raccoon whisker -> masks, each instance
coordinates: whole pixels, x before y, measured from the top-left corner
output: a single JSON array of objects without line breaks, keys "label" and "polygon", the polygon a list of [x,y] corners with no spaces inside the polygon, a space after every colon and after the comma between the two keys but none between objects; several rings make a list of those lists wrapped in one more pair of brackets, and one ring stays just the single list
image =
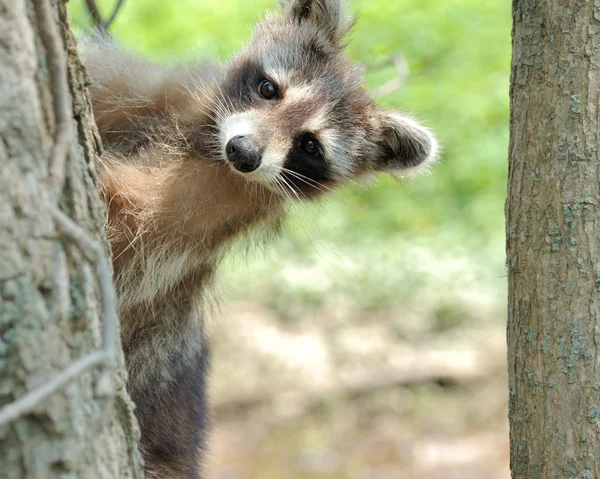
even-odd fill
[{"label": "raccoon whisker", "polygon": [[[277,170],[274,168],[265,166],[262,170],[263,175],[266,180],[270,186],[274,186],[278,191],[280,195],[287,198],[287,196],[283,194],[280,188],[278,188],[278,174],[274,173]],[[273,199],[271,196],[271,200]]]},{"label": "raccoon whisker", "polygon": [[215,135],[214,132],[206,132],[199,130],[198,130],[194,132],[194,136],[200,136],[208,138],[209,140],[214,138]]},{"label": "raccoon whisker", "polygon": [[[208,111],[203,113],[210,119],[215,122],[222,120],[229,114],[225,107],[219,99],[213,99],[209,97],[205,91],[199,90],[193,94],[193,99]],[[198,96],[201,94],[209,101],[204,101],[202,97]],[[214,115],[210,114],[214,112]]]},{"label": "raccoon whisker", "polygon": [[[191,97],[203,106],[210,110],[216,99],[212,98],[206,93],[207,85],[203,85],[203,83],[193,77],[192,76],[191,80],[195,89],[192,91],[190,87],[186,87]],[[208,100],[208,103],[204,102],[199,95],[201,95]]]},{"label": "raccoon whisker", "polygon": [[273,183],[272,183],[277,189],[280,193],[283,198],[288,199],[292,199],[289,194],[284,188],[279,178],[276,177]]},{"label": "raccoon whisker", "polygon": [[207,118],[215,123],[215,124],[222,120],[223,117],[218,114],[214,115],[210,114],[211,113],[207,113],[205,114]]},{"label": "raccoon whisker", "polygon": [[284,185],[279,181],[278,180],[278,184],[282,193],[282,196],[286,199],[291,201],[294,199]]},{"label": "raccoon whisker", "polygon": [[315,188],[325,193],[326,191],[333,192],[333,190],[325,185],[317,181],[303,175],[292,170],[282,167],[281,170],[285,173],[290,175],[294,177],[308,185]]},{"label": "raccoon whisker", "polygon": [[[314,184],[309,182],[302,178],[294,175],[291,172],[287,171],[283,171],[283,176],[289,175],[293,178],[294,178],[304,183],[309,186],[318,190],[325,193],[326,191],[318,186]],[[288,180],[290,179],[288,176]]]},{"label": "raccoon whisker", "polygon": [[268,204],[267,208],[270,209],[272,206],[274,201],[278,201],[279,194],[273,192],[270,188],[266,187],[263,190],[265,199],[268,199]]},{"label": "raccoon whisker", "polygon": [[209,106],[207,105],[201,105],[204,106],[210,109],[211,113],[205,112],[205,116],[209,119],[216,123],[218,123],[223,120],[226,116],[226,114],[222,112],[218,111],[218,106],[216,105]]},{"label": "raccoon whisker", "polygon": [[288,197],[282,189],[277,179],[273,180],[272,180],[270,184],[276,189],[279,195],[285,199],[288,199]]},{"label": "raccoon whisker", "polygon": [[200,127],[202,128],[206,128],[213,129],[219,131],[222,129],[217,125],[215,124],[204,124]]},{"label": "raccoon whisker", "polygon": [[299,200],[298,196],[291,186],[286,182],[280,174],[281,169],[277,168],[264,166],[263,173],[270,184],[272,184],[276,186],[284,198],[288,199],[293,200],[292,196],[289,194],[288,190],[292,192]]},{"label": "raccoon whisker", "polygon": [[254,182],[252,182],[252,189],[251,187],[253,198],[255,194],[257,196],[261,199],[261,203],[264,198],[264,191],[262,191],[258,183]]},{"label": "raccoon whisker", "polygon": [[210,109],[215,108],[219,114],[222,119],[226,117],[233,109],[231,104],[228,105],[224,103],[222,99],[226,99],[219,85],[218,87],[220,95],[215,98],[210,97],[206,90],[207,89],[198,89],[199,93],[208,101],[207,105],[200,97],[196,97],[199,102],[206,107]]},{"label": "raccoon whisker", "polygon": [[227,106],[219,99],[217,99],[213,104],[214,112],[216,113],[217,119],[214,121],[221,121],[225,119],[229,114],[229,110]]},{"label": "raccoon whisker", "polygon": [[290,175],[295,178],[310,186],[315,188],[320,191],[324,193],[329,192],[333,192],[333,189],[319,182],[296,172],[283,168],[282,170],[284,174]]},{"label": "raccoon whisker", "polygon": [[[222,107],[222,108],[225,113],[223,116],[225,117],[232,112],[236,110],[232,102],[228,98],[224,97],[223,96],[224,102],[220,97],[219,102],[221,103]],[[219,86],[219,90],[221,91],[221,89]],[[222,92],[221,95],[225,95]]]},{"label": "raccoon whisker", "polygon": [[365,185],[361,185],[358,181],[354,180],[350,177],[348,175],[344,175],[344,181],[349,183],[360,188],[363,188],[364,186]]},{"label": "raccoon whisker", "polygon": [[[190,92],[190,95],[193,101],[198,103],[201,106],[209,110],[212,110],[212,107],[214,102],[213,100],[209,100],[208,102],[203,101],[203,98],[199,95],[202,93],[199,89],[198,91]],[[207,98],[206,96],[203,97]]]},{"label": "raccoon whisker", "polygon": [[254,192],[252,193],[257,193],[261,201],[261,204],[266,204],[267,202],[266,190],[257,183],[254,183]]},{"label": "raccoon whisker", "polygon": [[196,76],[193,75],[189,65],[184,65],[182,69],[185,69],[187,75],[187,79],[191,82],[195,90],[185,83],[183,79],[177,79],[177,83],[182,87],[184,92],[188,93],[190,97],[195,97],[197,91],[202,91],[209,85]]},{"label": "raccoon whisker", "polygon": [[224,99],[229,104],[227,105],[230,109],[230,111],[234,111],[235,110],[232,102],[227,95],[225,95],[222,89],[220,84],[217,83],[216,85],[218,90],[220,94],[219,100]]},{"label": "raccoon whisker", "polygon": [[[295,196],[298,200],[299,202],[301,199],[296,190],[297,189],[294,189],[292,184],[289,182],[287,180],[284,176],[280,176],[280,178],[283,182]],[[306,198],[306,196],[301,192],[304,197]]]},{"label": "raccoon whisker", "polygon": [[218,138],[216,138],[214,133],[200,131],[196,131],[198,132],[195,132],[195,136],[204,137],[207,145],[215,146],[219,146],[220,142]]}]

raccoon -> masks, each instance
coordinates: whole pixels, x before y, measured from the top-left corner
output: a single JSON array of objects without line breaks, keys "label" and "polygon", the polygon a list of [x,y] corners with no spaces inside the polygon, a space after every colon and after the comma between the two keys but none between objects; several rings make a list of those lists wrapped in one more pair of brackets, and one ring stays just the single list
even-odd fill
[{"label": "raccoon", "polygon": [[140,445],[148,478],[199,478],[209,419],[206,403],[206,384],[209,350],[203,329],[203,298],[221,258],[233,240],[249,230],[273,231],[288,201],[309,201],[346,182],[379,171],[409,174],[437,157],[437,143],[429,130],[403,114],[378,108],[363,86],[362,71],[345,57],[343,38],[353,23],[341,0],[290,0],[283,2],[283,12],[269,15],[258,25],[250,41],[229,63],[173,67],[156,66],[106,43],[88,49],[84,56],[91,80],[93,110],[105,150],[101,158],[99,173],[100,193],[107,206],[106,232],[111,244],[128,378],[127,387],[134,401],[142,435]]}]

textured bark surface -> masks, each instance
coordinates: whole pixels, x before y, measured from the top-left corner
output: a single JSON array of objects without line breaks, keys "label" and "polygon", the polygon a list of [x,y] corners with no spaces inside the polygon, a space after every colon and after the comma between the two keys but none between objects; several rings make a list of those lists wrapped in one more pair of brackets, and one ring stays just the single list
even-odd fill
[{"label": "textured bark surface", "polygon": [[529,479],[572,478],[591,479],[600,477],[600,370],[598,366],[600,339],[600,226],[598,161],[600,72],[600,3],[590,0],[513,0],[513,56],[511,86],[511,129],[509,183],[507,206],[507,262],[509,277],[508,339],[512,478]]},{"label": "textured bark surface", "polygon": [[[65,59],[68,63],[73,140],[65,170],[66,181],[62,193],[53,193],[47,178],[56,125],[53,102],[56,89],[52,83],[47,52],[42,41],[40,22],[32,2],[27,0],[0,0],[0,406],[10,403],[55,376],[75,360],[100,347],[102,324],[95,273],[78,249],[58,235],[48,209],[58,206],[99,241],[103,241],[103,208],[96,191],[95,158],[97,143],[85,87],[85,77],[75,50],[75,43],[66,21],[66,10],[62,0],[53,10],[58,31],[65,46]],[[96,390],[100,369],[92,369],[41,403],[35,411],[0,429],[0,478],[109,478],[142,477],[137,442],[139,434],[125,390],[122,354],[119,349],[119,369],[114,378],[116,394],[102,397]]]}]

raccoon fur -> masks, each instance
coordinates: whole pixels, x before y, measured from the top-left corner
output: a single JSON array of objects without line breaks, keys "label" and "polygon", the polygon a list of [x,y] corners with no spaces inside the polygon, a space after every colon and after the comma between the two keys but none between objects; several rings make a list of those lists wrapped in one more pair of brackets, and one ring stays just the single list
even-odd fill
[{"label": "raccoon fur", "polygon": [[199,478],[208,425],[206,382],[209,352],[203,329],[203,297],[221,257],[234,238],[253,228],[266,229],[277,222],[287,201],[313,199],[352,179],[381,171],[407,173],[435,158],[438,145],[430,132],[413,120],[397,112],[380,109],[364,89],[361,71],[345,57],[343,38],[352,24],[341,0],[289,0],[283,3],[283,13],[267,15],[257,27],[249,43],[227,65],[205,64],[170,68],[157,66],[122,51],[105,41],[85,50],[84,56],[90,77],[94,113],[105,151],[100,161],[100,193],[107,206],[106,232],[111,244],[128,377],[127,387],[134,401],[142,433],[141,446],[147,478]]}]

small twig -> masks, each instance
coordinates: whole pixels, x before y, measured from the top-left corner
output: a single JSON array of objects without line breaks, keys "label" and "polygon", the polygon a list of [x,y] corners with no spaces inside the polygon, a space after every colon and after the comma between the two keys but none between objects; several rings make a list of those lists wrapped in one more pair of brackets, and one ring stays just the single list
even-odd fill
[{"label": "small twig", "polygon": [[113,287],[112,278],[106,257],[103,250],[100,245],[92,240],[87,233],[75,223],[65,214],[58,210],[53,210],[52,216],[58,229],[70,240],[77,245],[88,261],[95,264],[96,273],[99,285],[104,319],[103,349],[114,363],[109,365],[114,366],[115,356],[115,343],[117,335],[117,327],[118,321],[116,296]]},{"label": "small twig", "polygon": [[108,374],[116,364],[116,353],[115,346],[117,331],[117,305],[107,260],[101,247],[88,236],[88,234],[63,213],[54,209],[51,214],[59,231],[63,234],[78,247],[89,262],[94,263],[100,291],[104,324],[102,350],[93,352],[73,363],[62,372],[51,380],[22,397],[0,409],[0,428],[12,421],[30,412],[44,399],[60,389],[89,369],[98,365],[105,365],[108,369],[97,383],[105,389]]},{"label": "small twig", "polygon": [[407,81],[409,77],[409,66],[403,56],[399,55],[396,55],[391,58],[391,61],[395,67],[397,73],[394,77],[384,84],[378,87],[374,92],[375,96],[386,96],[401,88]]},{"label": "small twig", "polygon": [[65,386],[84,372],[92,367],[106,362],[106,352],[102,351],[95,351],[72,364],[66,369],[51,380],[17,400],[7,405],[0,410],[0,429],[12,421],[30,412],[44,399]]},{"label": "small twig", "polygon": [[94,0],[85,0],[87,8],[89,12],[95,27],[101,30],[104,30],[103,21],[101,15],[97,6]]},{"label": "small twig", "polygon": [[56,192],[60,192],[64,183],[64,169],[71,146],[72,138],[71,126],[72,112],[69,100],[70,95],[64,48],[56,23],[49,0],[33,0],[43,44],[46,50],[46,56],[52,84],[54,102],[55,132],[54,142],[49,167],[49,175]]},{"label": "small twig", "polygon": [[124,2],[124,0],[118,0],[114,8],[112,13],[108,19],[103,22],[103,28],[106,32],[109,29],[116,17],[120,9]]},{"label": "small twig", "polygon": [[102,33],[107,34],[109,28],[115,19],[120,9],[124,2],[124,0],[118,0],[111,14],[107,20],[103,20],[100,12],[95,1],[96,0],[85,0],[88,11],[93,22],[95,27]]}]

